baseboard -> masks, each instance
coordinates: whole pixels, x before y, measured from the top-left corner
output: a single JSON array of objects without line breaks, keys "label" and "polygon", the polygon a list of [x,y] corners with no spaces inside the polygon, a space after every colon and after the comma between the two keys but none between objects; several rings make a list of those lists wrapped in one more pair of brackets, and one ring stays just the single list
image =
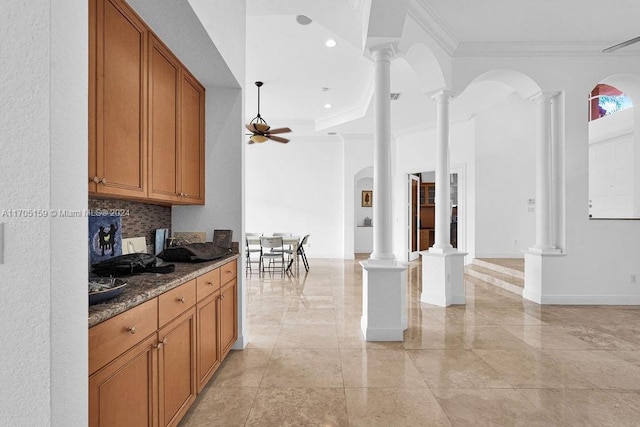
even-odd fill
[{"label": "baseboard", "polygon": [[520,259],[524,259],[524,254],[520,251],[516,252],[510,253],[475,253],[474,258],[497,258]]},{"label": "baseboard", "polygon": [[232,347],[232,350],[244,350],[248,343],[248,341],[246,341],[244,336],[239,336],[238,338]]},{"label": "baseboard", "polygon": [[640,305],[640,295],[569,295],[543,295],[541,298],[541,304],[556,305]]}]

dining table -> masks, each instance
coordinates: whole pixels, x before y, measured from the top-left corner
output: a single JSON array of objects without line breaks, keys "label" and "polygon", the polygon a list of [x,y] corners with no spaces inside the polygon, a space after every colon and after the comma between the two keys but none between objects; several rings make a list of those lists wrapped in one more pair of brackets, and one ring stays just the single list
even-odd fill
[{"label": "dining table", "polygon": [[[296,275],[300,274],[299,273],[299,259],[297,255],[298,247],[300,240],[300,236],[292,235],[290,236],[262,236],[265,237],[282,237],[283,242],[283,246],[288,246],[291,250],[291,254],[293,262],[291,271]],[[246,236],[246,240],[247,244],[252,245],[260,245],[260,236],[252,235],[250,236]]]}]

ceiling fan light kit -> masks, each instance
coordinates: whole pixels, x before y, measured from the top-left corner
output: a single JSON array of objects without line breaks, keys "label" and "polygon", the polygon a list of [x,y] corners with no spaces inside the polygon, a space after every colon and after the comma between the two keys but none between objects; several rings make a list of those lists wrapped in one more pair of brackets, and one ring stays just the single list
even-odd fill
[{"label": "ceiling fan light kit", "polygon": [[287,127],[283,128],[271,129],[265,120],[260,116],[260,88],[263,84],[263,82],[258,81],[254,83],[258,89],[258,114],[245,126],[251,133],[249,144],[266,142],[267,140],[271,140],[282,143],[288,143],[289,139],[273,136],[275,134],[291,132],[291,129]]}]

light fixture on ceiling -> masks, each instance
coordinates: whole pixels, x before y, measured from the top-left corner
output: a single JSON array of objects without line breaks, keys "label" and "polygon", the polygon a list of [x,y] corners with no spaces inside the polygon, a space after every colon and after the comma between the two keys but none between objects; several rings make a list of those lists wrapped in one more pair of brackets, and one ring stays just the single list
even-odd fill
[{"label": "light fixture on ceiling", "polygon": [[260,114],[260,89],[263,84],[261,81],[256,81],[255,84],[258,89],[258,111],[256,117],[254,117],[246,127],[251,133],[249,144],[265,142],[270,139],[278,142],[285,143],[289,142],[289,139],[273,136],[275,134],[291,132],[291,129],[287,127],[270,130],[270,127]]},{"label": "light fixture on ceiling", "polygon": [[333,132],[328,132],[327,135],[333,136],[337,135],[337,132],[335,132],[331,131]]},{"label": "light fixture on ceiling", "polygon": [[301,25],[309,25],[312,21],[313,20],[305,15],[297,15],[296,17],[296,21]]},{"label": "light fixture on ceiling", "polygon": [[333,38],[332,40],[331,38],[326,40],[325,45],[326,47],[331,48],[335,47],[337,44],[337,43]]},{"label": "light fixture on ceiling", "polygon": [[329,88],[327,87],[323,87],[319,90],[325,94],[323,97],[324,99],[324,105],[323,105],[325,109],[329,109],[333,107],[332,106],[328,99],[328,97],[326,94],[329,90]]}]

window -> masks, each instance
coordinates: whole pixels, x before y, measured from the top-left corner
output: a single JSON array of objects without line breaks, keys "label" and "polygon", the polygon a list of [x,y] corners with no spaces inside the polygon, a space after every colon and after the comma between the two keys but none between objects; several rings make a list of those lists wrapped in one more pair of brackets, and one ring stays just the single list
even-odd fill
[{"label": "window", "polygon": [[633,106],[631,99],[620,90],[612,86],[604,84],[598,84],[592,91],[589,97],[589,121],[595,120],[602,117],[613,114],[619,111],[629,108]]}]

